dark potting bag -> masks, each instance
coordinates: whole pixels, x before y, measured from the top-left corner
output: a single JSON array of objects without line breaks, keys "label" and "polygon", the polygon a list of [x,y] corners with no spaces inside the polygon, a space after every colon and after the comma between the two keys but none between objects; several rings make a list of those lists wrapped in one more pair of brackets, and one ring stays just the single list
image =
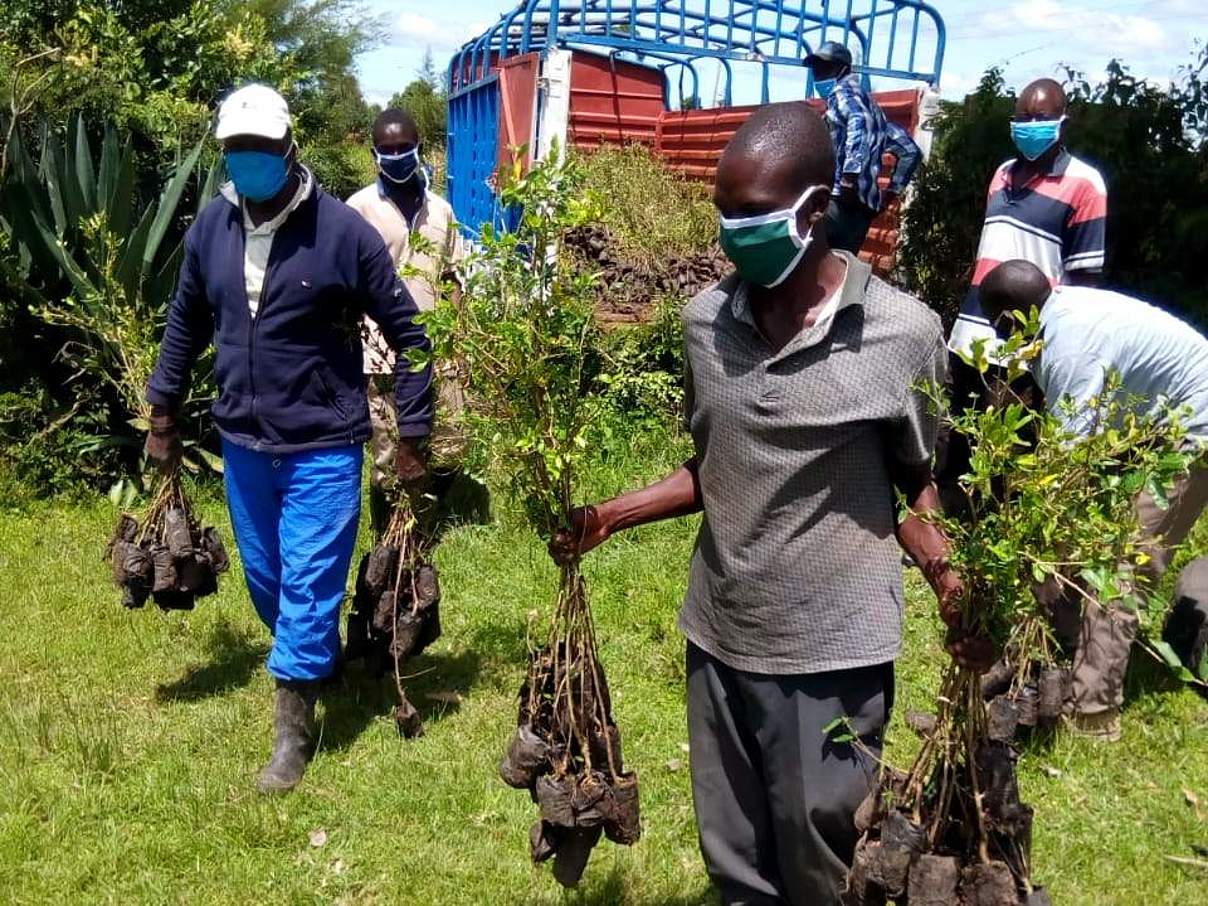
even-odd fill
[{"label": "dark potting bag", "polygon": [[604,832],[610,841],[623,845],[632,845],[640,839],[641,833],[638,784],[637,775],[631,772],[620,776],[614,781],[611,788],[610,807],[604,825]]},{"label": "dark potting bag", "polygon": [[532,787],[538,776],[549,768],[549,751],[546,742],[539,737],[528,724],[517,727],[507,751],[499,766],[499,773],[504,782],[516,789],[528,789]]},{"label": "dark potting bag", "polygon": [[195,595],[190,592],[179,591],[173,588],[153,593],[153,599],[160,609],[166,611],[177,610],[186,611],[193,610],[195,606]]},{"label": "dark potting bag", "polygon": [[152,561],[148,552],[131,541],[117,540],[112,544],[111,562],[115,584],[123,586],[132,581],[145,582],[150,579],[153,567]]},{"label": "dark potting bag", "polygon": [[201,548],[209,560],[214,572],[220,574],[227,572],[230,567],[230,559],[224,544],[215,527],[207,527],[202,531]]},{"label": "dark potting bag", "polygon": [[164,541],[174,557],[179,559],[190,555],[193,550],[193,544],[190,529],[188,513],[181,507],[170,507],[164,513]]},{"label": "dark potting bag", "polygon": [[170,550],[162,545],[151,548],[151,555],[154,565],[154,573],[152,591],[157,594],[170,591],[176,587],[177,580],[175,564],[175,560]]},{"label": "dark potting bag", "polygon": [[367,556],[367,563],[365,575],[365,582],[368,588],[380,596],[389,586],[397,569],[399,552],[397,548],[378,545],[372,549]]},{"label": "dark potting bag", "polygon": [[426,608],[440,601],[440,591],[437,570],[433,564],[423,564],[417,569],[414,579],[414,591],[415,599],[419,608]]},{"label": "dark potting bag", "polygon": [[563,887],[574,887],[580,880],[588,862],[592,850],[601,837],[601,826],[584,827],[565,830],[555,852],[553,870],[554,877]]},{"label": "dark potting bag", "polygon": [[[388,590],[381,593],[374,610],[372,620],[372,628],[381,633],[390,633],[395,620],[396,600],[397,590]],[[399,610],[403,609],[400,603]]]}]

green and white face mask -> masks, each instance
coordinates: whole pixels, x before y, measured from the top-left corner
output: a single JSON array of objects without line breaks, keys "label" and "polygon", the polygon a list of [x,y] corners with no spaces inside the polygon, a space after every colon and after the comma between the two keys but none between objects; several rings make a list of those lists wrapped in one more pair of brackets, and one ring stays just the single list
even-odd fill
[{"label": "green and white face mask", "polygon": [[808,188],[790,208],[761,215],[735,218],[720,217],[720,244],[742,279],[769,288],[774,287],[785,280],[801,260],[813,239],[813,226],[803,238],[798,232],[798,211],[816,191],[829,191],[828,186],[816,185]]}]

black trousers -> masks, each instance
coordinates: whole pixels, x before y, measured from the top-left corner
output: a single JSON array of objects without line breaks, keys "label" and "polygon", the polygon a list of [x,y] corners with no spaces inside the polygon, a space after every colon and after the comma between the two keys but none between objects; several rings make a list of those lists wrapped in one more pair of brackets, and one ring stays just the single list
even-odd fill
[{"label": "black trousers", "polygon": [[833,197],[830,201],[826,218],[826,226],[829,243],[832,248],[846,250],[856,255],[862,246],[872,222],[877,213],[859,201],[848,201]]},{"label": "black trousers", "polygon": [[[838,904],[857,837],[854,813],[877,780],[877,763],[894,696],[893,663],[807,675],[767,675],[736,671],[689,642],[687,649],[687,700],[694,803],[704,863],[726,906],[758,906],[787,903],[799,906]],[[847,729],[824,729],[837,718],[844,718],[864,746],[833,740]]]}]

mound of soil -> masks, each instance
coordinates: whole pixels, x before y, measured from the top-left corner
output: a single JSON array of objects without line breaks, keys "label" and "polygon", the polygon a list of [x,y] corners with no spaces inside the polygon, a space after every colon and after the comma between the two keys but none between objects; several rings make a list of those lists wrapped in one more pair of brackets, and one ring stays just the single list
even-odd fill
[{"label": "mound of soil", "polygon": [[715,245],[708,251],[692,255],[671,257],[664,261],[644,263],[623,260],[605,228],[596,224],[577,228],[567,236],[566,246],[581,264],[602,273],[598,286],[597,311],[601,321],[607,324],[639,323],[648,319],[659,300],[670,297],[687,300],[716,283],[732,271],[733,267],[719,247]]}]

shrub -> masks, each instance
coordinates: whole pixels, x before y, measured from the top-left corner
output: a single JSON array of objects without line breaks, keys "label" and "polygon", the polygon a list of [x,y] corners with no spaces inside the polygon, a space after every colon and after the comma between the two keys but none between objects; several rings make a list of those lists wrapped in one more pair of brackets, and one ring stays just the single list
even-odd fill
[{"label": "shrub", "polygon": [[[1205,142],[1204,101],[1208,48],[1202,48],[1196,63],[1184,69],[1169,90],[1133,76],[1118,62],[1109,63],[1106,80],[1094,86],[1072,71],[1065,85],[1070,101],[1067,142],[1072,152],[1102,170],[1109,194],[1106,276],[1110,285],[1168,307],[1186,317],[1208,325],[1208,146]],[[904,214],[905,236],[900,255],[901,276],[909,289],[935,307],[950,324],[968,288],[984,215],[986,188],[996,167],[1015,155],[1007,125],[1016,99],[995,68],[986,73],[976,91],[960,103],[944,103],[932,124],[935,134],[933,153],[915,181],[914,195]]]},{"label": "shrub", "polygon": [[637,263],[647,263],[673,256],[705,251],[715,243],[717,235],[717,214],[710,201],[706,185],[686,179],[666,166],[645,146],[633,144],[620,148],[605,148],[583,156],[582,163],[587,189],[599,199],[603,206],[602,222],[608,229],[622,258]]}]

